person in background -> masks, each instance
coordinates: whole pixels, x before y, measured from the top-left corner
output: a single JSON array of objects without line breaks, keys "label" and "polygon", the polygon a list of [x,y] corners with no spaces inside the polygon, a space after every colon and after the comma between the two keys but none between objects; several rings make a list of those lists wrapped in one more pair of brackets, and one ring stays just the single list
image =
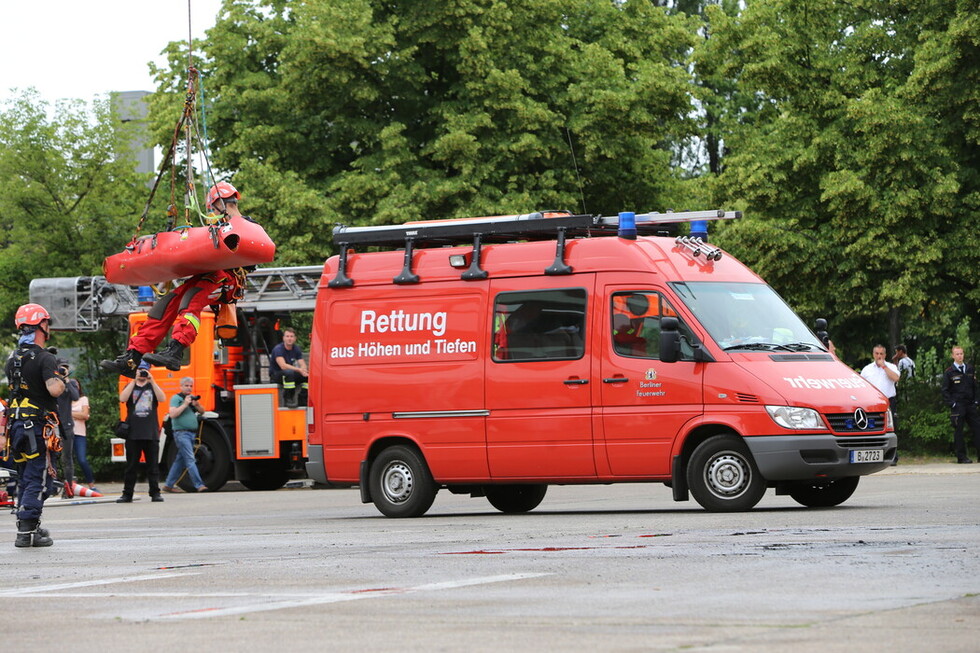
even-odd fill
[{"label": "person in background", "polygon": [[[883,345],[879,344],[873,347],[873,361],[862,369],[861,376],[879,390],[888,400],[894,428],[898,432],[897,389],[897,384],[900,378],[899,369],[894,365],[886,360],[886,349]],[[893,464],[897,463],[898,457],[897,453]]]},{"label": "person in background", "polygon": [[71,368],[69,361],[63,358],[57,358],[58,373],[64,377],[67,389],[57,399],[60,434],[62,441],[62,451],[59,455],[62,469],[62,479],[64,483],[61,494],[62,498],[72,498],[74,494],[74,447],[75,439],[72,412],[72,403],[79,398],[78,382],[70,378]]},{"label": "person in background", "polygon": [[75,447],[74,448],[76,459],[81,469],[85,484],[92,490],[98,491],[94,484],[94,476],[87,458],[87,422],[90,416],[90,407],[89,400],[78,380],[73,380],[77,384],[79,397],[71,403],[71,413],[74,424]]},{"label": "person in background", "polygon": [[896,366],[886,360],[886,348],[880,344],[873,347],[873,361],[863,368],[860,375],[883,393],[888,400],[893,419],[897,421],[896,390],[896,385],[900,378],[899,370]]},{"label": "person in background", "polygon": [[899,371],[900,375],[906,378],[912,378],[915,374],[915,365],[914,360],[909,357],[906,348],[904,344],[895,345],[895,352],[892,359]]},{"label": "person in background", "polygon": [[177,484],[186,469],[191,481],[197,492],[206,492],[208,489],[202,480],[196,464],[194,447],[198,426],[198,414],[204,412],[199,403],[200,396],[193,394],[194,380],[190,377],[183,377],[180,384],[181,392],[171,398],[169,412],[175,443],[177,447],[177,455],[170,469],[163,487],[164,491],[169,493],[180,492]]},{"label": "person in background", "polygon": [[950,416],[954,431],[954,447],[958,464],[969,464],[973,462],[967,455],[967,449],[963,431],[965,426],[969,427],[972,433],[974,446],[980,457],[980,416],[977,405],[979,399],[974,366],[964,361],[964,349],[959,346],[953,346],[951,352],[953,363],[944,373],[941,384],[941,392],[943,400],[950,407]]},{"label": "person in background", "polygon": [[146,367],[141,367],[138,371],[135,379],[129,382],[119,395],[119,402],[126,404],[126,420],[130,425],[128,438],[125,443],[126,461],[123,492],[117,503],[132,503],[141,455],[145,458],[150,497],[153,502],[161,502],[164,498],[160,495],[158,458],[160,425],[157,410],[160,403],[166,399],[165,394]]},{"label": "person in background", "polygon": [[308,388],[308,372],[302,351],[296,344],[296,335],[294,330],[288,327],[283,329],[283,341],[274,347],[270,355],[270,379],[281,386],[285,405],[289,406],[306,405],[304,397]]}]

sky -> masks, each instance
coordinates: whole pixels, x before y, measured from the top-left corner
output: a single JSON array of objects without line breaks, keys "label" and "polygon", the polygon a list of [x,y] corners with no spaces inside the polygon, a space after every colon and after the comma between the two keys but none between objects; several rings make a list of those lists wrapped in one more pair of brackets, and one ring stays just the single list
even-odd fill
[{"label": "sky", "polygon": [[160,53],[170,41],[186,41],[188,37],[188,18],[194,38],[204,38],[206,30],[214,25],[222,0],[0,0],[0,102],[12,97],[11,89],[35,87],[43,98],[51,102],[61,99],[81,99],[87,101],[114,91],[154,91],[155,87],[147,65],[151,60],[161,66],[166,60]]}]

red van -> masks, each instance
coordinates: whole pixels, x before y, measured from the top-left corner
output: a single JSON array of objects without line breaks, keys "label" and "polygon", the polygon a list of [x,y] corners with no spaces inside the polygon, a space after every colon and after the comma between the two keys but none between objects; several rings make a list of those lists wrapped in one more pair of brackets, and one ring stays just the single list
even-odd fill
[{"label": "red van", "polygon": [[311,353],[307,474],[323,484],[360,487],[361,498],[391,517],[424,515],[440,489],[484,497],[502,512],[527,512],[542,502],[549,484],[660,482],[672,488],[675,501],[693,498],[711,512],[751,510],[770,487],[806,506],[834,506],[851,497],[861,476],[882,470],[895,460],[897,445],[886,398],[834,357],[772,288],[739,261],[698,239],[657,236],[669,222],[739,217],[737,213],[712,212],[614,216],[542,214],[417,223],[388,227],[336,228],[334,237],[342,254],[326,261],[315,312]]}]

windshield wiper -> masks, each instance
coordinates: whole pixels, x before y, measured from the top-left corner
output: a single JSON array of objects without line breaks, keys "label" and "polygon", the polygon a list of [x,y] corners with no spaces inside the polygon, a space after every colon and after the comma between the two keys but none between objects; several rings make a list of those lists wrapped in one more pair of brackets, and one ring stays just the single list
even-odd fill
[{"label": "windshield wiper", "polygon": [[783,346],[794,351],[808,351],[817,350],[826,351],[816,345],[811,343],[799,342],[795,342],[793,343],[788,343]]},{"label": "windshield wiper", "polygon": [[756,342],[758,343],[746,343],[728,346],[723,349],[724,351],[737,350],[759,350],[768,351],[775,350],[798,351],[787,346],[774,343]]}]

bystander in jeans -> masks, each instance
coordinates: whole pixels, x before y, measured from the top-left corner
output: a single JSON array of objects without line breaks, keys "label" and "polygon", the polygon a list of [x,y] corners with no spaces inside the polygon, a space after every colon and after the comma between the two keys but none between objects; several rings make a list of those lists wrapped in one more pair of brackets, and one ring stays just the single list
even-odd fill
[{"label": "bystander in jeans", "polygon": [[179,492],[177,485],[186,470],[192,484],[197,492],[207,491],[196,464],[194,446],[198,429],[198,415],[204,412],[199,403],[200,397],[193,394],[194,380],[190,377],[183,377],[180,384],[181,392],[171,398],[169,412],[177,453],[176,457],[170,469],[162,489],[167,493]]}]

